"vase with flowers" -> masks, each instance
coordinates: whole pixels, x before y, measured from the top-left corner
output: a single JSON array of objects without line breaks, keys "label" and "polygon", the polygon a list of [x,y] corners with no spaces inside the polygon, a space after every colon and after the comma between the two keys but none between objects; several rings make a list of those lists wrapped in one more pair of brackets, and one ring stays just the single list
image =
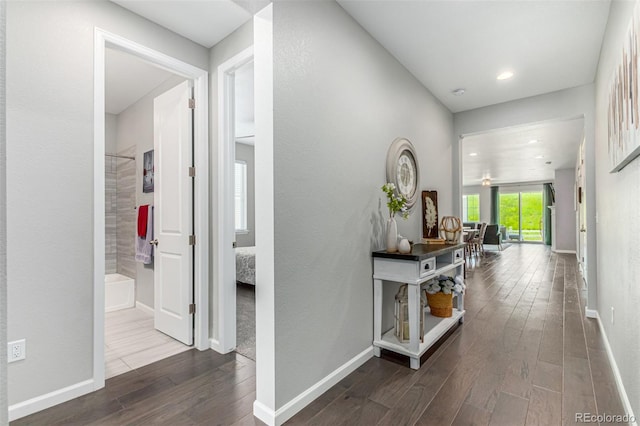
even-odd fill
[{"label": "vase with flowers", "polygon": [[453,310],[452,298],[454,293],[463,294],[465,290],[464,279],[460,276],[452,277],[444,275],[440,275],[427,283],[426,287],[427,299],[432,316],[447,318],[452,316]]},{"label": "vase with flowers", "polygon": [[395,220],[395,214],[400,212],[403,219],[408,219],[407,200],[403,195],[396,194],[396,188],[394,183],[387,183],[382,186],[382,191],[387,195],[387,205],[389,209],[389,218],[387,222],[387,252],[393,253],[398,251],[398,241],[397,224]]}]

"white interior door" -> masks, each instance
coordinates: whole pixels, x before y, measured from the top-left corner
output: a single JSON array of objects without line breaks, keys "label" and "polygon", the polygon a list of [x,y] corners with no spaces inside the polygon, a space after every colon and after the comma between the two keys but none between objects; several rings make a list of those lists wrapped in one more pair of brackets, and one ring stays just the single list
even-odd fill
[{"label": "white interior door", "polygon": [[587,258],[586,257],[586,238],[587,232],[586,209],[586,201],[585,197],[586,193],[586,174],[584,164],[584,139],[580,146],[579,153],[578,176],[578,182],[580,194],[577,196],[579,201],[578,206],[578,259],[585,281],[587,276],[586,271]]},{"label": "white interior door", "polygon": [[193,345],[193,314],[190,306],[193,302],[193,254],[190,238],[192,232],[193,186],[193,178],[189,176],[189,168],[192,164],[192,111],[189,107],[191,92],[190,82],[186,81],[154,99],[154,237],[157,242],[154,259],[154,294],[155,328],[164,333],[188,345]]}]

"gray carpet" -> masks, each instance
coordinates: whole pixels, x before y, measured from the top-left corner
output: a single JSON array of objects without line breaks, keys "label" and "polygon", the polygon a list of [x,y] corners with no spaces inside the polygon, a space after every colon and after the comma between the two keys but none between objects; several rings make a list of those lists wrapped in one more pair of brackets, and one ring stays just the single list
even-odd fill
[{"label": "gray carpet", "polygon": [[236,297],[236,316],[237,320],[236,331],[236,352],[255,361],[256,357],[255,340],[255,286],[241,283],[238,282],[236,288],[237,292]]}]

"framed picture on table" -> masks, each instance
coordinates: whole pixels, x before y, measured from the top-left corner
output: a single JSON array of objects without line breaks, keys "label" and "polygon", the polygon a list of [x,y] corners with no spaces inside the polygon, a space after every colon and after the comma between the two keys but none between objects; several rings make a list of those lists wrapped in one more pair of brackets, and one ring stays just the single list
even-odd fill
[{"label": "framed picture on table", "polygon": [[422,212],[423,234],[423,238],[430,239],[435,239],[439,238],[439,232],[438,225],[439,221],[438,216],[438,210],[437,191],[422,191]]}]

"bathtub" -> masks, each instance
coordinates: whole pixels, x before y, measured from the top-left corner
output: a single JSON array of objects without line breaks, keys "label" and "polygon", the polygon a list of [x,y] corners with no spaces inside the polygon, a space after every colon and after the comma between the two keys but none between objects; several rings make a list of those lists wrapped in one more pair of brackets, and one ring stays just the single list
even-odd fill
[{"label": "bathtub", "polygon": [[115,274],[109,274],[105,275],[105,312],[109,312],[132,307],[135,305],[135,280],[126,276],[117,273]]}]

